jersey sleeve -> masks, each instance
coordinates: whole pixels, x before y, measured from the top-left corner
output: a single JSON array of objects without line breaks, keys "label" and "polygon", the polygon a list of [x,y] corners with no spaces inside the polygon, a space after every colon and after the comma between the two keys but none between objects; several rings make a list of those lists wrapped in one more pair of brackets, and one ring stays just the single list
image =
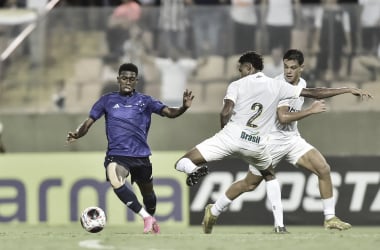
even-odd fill
[{"label": "jersey sleeve", "polygon": [[286,99],[279,101],[279,102],[277,106],[278,107],[290,106],[290,102],[288,101],[291,99]]},{"label": "jersey sleeve", "polygon": [[238,84],[237,86],[236,82],[231,83],[229,86],[228,86],[226,94],[223,101],[227,99],[232,100],[235,104],[237,99],[238,93]]},{"label": "jersey sleeve", "polygon": [[299,97],[303,88],[304,87],[297,85],[298,86],[294,86],[284,81],[279,81],[280,88],[279,89],[279,94],[280,100],[287,99],[294,99]]},{"label": "jersey sleeve", "polygon": [[105,112],[105,101],[106,97],[104,96],[102,96],[92,107],[88,116],[94,120],[98,120]]},{"label": "jersey sleeve", "polygon": [[[290,100],[288,99],[283,99],[285,100],[280,100],[277,106],[278,107],[290,106]],[[285,81],[284,74],[282,74],[284,73],[280,74],[275,77],[273,78],[277,80]]]},{"label": "jersey sleeve", "polygon": [[152,113],[154,113],[162,116],[162,109],[167,106],[160,101],[152,97],[150,97],[150,105]]}]

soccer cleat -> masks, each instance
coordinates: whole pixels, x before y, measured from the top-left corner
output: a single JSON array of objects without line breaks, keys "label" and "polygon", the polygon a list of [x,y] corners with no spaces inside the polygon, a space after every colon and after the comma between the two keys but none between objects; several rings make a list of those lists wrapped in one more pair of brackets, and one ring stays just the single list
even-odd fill
[{"label": "soccer cleat", "polygon": [[203,230],[205,234],[211,234],[212,232],[213,227],[215,224],[218,217],[213,215],[212,216],[211,210],[211,206],[212,208],[213,204],[208,204],[205,208],[205,212],[202,223]]},{"label": "soccer cleat", "polygon": [[352,227],[351,224],[341,221],[338,217],[334,216],[333,218],[324,221],[324,225],[325,229],[331,229],[346,230],[350,229]]},{"label": "soccer cleat", "polygon": [[188,174],[188,176],[186,180],[186,184],[189,186],[193,186],[197,184],[199,182],[200,178],[208,174],[208,168],[206,165],[202,165],[202,166],[197,167],[192,173]]},{"label": "soccer cleat", "polygon": [[150,233],[153,231],[153,224],[157,221],[153,218],[155,217],[150,216],[148,217],[147,217],[143,219],[144,221],[144,231],[143,231],[145,234]]},{"label": "soccer cleat", "polygon": [[160,227],[157,222],[155,218],[154,221],[152,225],[153,233],[158,234],[160,233]]},{"label": "soccer cleat", "polygon": [[284,227],[275,226],[277,227],[274,227],[274,228],[273,232],[277,234],[289,234],[289,233],[284,225]]}]

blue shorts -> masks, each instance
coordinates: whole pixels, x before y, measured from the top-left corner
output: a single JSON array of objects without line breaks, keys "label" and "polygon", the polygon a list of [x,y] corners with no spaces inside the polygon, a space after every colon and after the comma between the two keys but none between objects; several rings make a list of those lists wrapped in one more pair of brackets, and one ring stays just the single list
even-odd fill
[{"label": "blue shorts", "polygon": [[[109,164],[109,163],[114,162],[122,166],[130,172],[131,179],[131,183],[135,182],[140,183],[147,183],[152,182],[153,178],[152,173],[152,165],[150,161],[149,157],[139,157],[117,156],[107,156],[106,155],[104,165],[106,169]],[[109,180],[106,171],[107,181]]]}]

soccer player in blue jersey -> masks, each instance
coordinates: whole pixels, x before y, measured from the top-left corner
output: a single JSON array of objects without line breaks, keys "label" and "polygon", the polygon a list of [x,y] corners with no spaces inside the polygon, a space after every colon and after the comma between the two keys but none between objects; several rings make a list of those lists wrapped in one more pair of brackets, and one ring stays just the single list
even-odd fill
[{"label": "soccer player in blue jersey", "polygon": [[[149,157],[151,153],[149,146],[147,142],[147,137],[151,122],[152,113],[171,118],[175,118],[183,114],[191,105],[194,97],[191,91],[185,90],[183,96],[183,105],[180,107],[169,107],[150,96],[134,91],[138,80],[138,70],[137,66],[131,63],[121,64],[119,68],[117,80],[119,84],[119,92],[112,92],[104,95],[95,103],[90,111],[89,116],[77,129],[75,132],[69,132],[67,136],[67,142],[69,143],[86,135],[90,127],[103,115],[105,116],[106,133],[108,144],[104,165],[106,169],[106,176],[118,198],[132,210],[143,218],[144,222],[144,233],[160,233],[160,228],[154,216],[156,208],[156,196],[153,188],[152,165]],[[142,195],[144,207],[141,204],[134,193],[126,184],[126,178],[131,174],[131,183],[136,182]]]}]

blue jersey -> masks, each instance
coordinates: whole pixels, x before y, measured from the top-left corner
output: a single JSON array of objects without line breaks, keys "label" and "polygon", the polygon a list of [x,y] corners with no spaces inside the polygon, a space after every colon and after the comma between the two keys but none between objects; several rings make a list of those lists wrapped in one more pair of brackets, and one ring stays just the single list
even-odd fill
[{"label": "blue jersey", "polygon": [[104,114],[105,116],[106,134],[108,142],[107,156],[110,155],[114,155],[134,157],[146,157],[151,155],[151,152],[147,142],[147,137],[151,122],[151,115],[154,113],[161,115],[161,112],[165,105],[159,101],[150,96],[135,92],[130,96],[121,96],[118,91],[103,95],[93,106],[89,115],[92,119],[97,120]]}]

